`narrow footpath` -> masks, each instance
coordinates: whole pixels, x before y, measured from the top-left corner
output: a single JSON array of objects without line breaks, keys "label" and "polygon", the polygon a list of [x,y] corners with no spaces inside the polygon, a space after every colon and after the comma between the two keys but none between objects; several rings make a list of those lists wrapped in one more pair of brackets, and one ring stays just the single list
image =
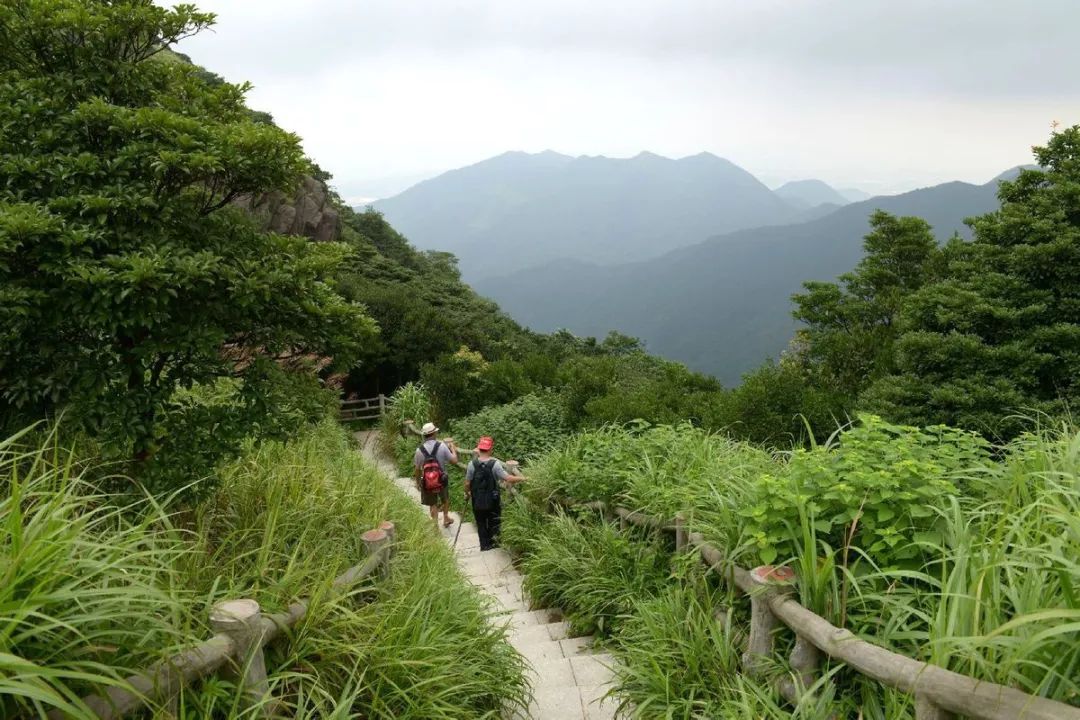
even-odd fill
[{"label": "narrow footpath", "polygon": [[[467,578],[491,599],[494,612],[489,621],[508,625],[510,642],[530,664],[529,681],[533,689],[533,700],[526,714],[509,713],[506,720],[607,720],[615,717],[615,701],[603,698],[611,686],[613,657],[609,654],[593,652],[591,637],[569,638],[569,625],[557,610],[534,609],[522,586],[523,578],[513,566],[510,555],[501,548],[480,553],[478,536],[473,523],[463,523],[455,547],[453,542],[462,518],[453,512],[455,524],[441,532],[447,543],[453,547],[460,568]],[[366,456],[419,504],[420,494],[411,478],[398,478],[395,465],[377,454],[375,432],[356,433]]]}]

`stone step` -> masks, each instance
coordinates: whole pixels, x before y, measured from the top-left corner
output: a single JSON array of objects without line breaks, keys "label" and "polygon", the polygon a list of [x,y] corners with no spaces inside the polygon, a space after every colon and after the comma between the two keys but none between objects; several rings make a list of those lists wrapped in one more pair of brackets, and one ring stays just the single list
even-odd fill
[{"label": "stone step", "polygon": [[614,661],[614,657],[607,653],[589,655],[574,655],[569,658],[574,674],[576,684],[581,687],[594,687],[607,684],[612,682],[614,675],[612,668]]},{"label": "stone step", "polygon": [[558,641],[545,640],[535,641],[518,641],[511,635],[509,642],[527,662],[533,665],[545,661],[565,658],[561,647]]},{"label": "stone step", "polygon": [[556,610],[551,610],[543,609],[539,610],[513,613],[510,617],[510,623],[513,628],[548,624],[560,622],[562,619],[561,613]]},{"label": "stone step", "polygon": [[596,654],[597,650],[593,647],[594,639],[592,636],[560,639],[559,642],[562,648],[564,656],[569,657],[576,655]]},{"label": "stone step", "polygon": [[525,643],[545,643],[550,642],[559,643],[559,638],[551,638],[550,625],[534,625],[532,626],[526,626],[513,629],[510,637],[512,642]]}]

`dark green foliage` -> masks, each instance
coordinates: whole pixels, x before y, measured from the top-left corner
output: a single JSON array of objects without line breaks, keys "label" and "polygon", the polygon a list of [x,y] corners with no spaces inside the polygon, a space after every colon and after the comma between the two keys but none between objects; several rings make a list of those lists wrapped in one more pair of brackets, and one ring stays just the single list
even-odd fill
[{"label": "dark green foliage", "polygon": [[[20,421],[62,413],[103,440],[110,457],[133,460],[132,473],[150,473],[149,461],[176,439],[170,434],[192,424],[169,413],[202,415],[195,423],[213,422],[220,450],[251,430],[252,414],[267,409],[275,391],[255,388],[271,378],[266,359],[301,367],[303,358],[333,357],[346,368],[375,329],[358,308],[339,297],[328,282],[346,254],[343,246],[263,233],[229,204],[240,196],[293,187],[307,167],[297,138],[273,126],[254,122],[242,100],[247,87],[208,82],[193,65],[154,57],[165,45],[208,26],[213,17],[183,5],[169,11],[145,0],[104,3],[69,0],[15,0],[0,7],[0,221],[0,383],[5,421]],[[240,380],[237,409],[196,409],[177,392],[224,378]],[[192,477],[207,471],[216,454],[209,446],[185,456],[177,445],[165,452]]]},{"label": "dark green foliage", "polygon": [[894,369],[896,328],[902,303],[913,293],[936,276],[940,268],[941,255],[929,225],[919,218],[909,217],[898,218],[878,210],[870,218],[871,232],[865,237],[864,248],[866,254],[853,271],[840,276],[839,283],[807,282],[806,292],[794,295],[794,317],[805,324],[796,341],[799,355],[813,383],[852,401],[870,383]]},{"label": "dark green foliage", "polygon": [[742,382],[709,406],[711,410],[702,420],[706,427],[720,429],[734,437],[776,448],[799,447],[811,439],[824,440],[847,420],[846,405],[850,399],[837,392],[817,386],[796,357],[785,356],[778,363],[770,361],[743,376]]},{"label": "dark green foliage", "polygon": [[904,306],[898,350],[898,372],[876,384],[866,401],[867,406],[905,422],[950,424],[1000,436],[1013,436],[1026,424],[1012,413],[1062,413],[1080,397],[1080,216],[1080,126],[1053,135],[1046,147],[1036,148],[1036,157],[1043,170],[1026,170],[1000,188],[1001,209],[974,220],[975,242],[948,248],[946,275],[917,292]]},{"label": "dark green foliage", "polygon": [[[354,251],[354,258],[338,275],[339,288],[346,297],[362,304],[380,326],[379,340],[368,349],[363,362],[350,376],[349,386],[363,394],[387,392],[406,382],[419,379],[423,364],[438,364],[464,346],[481,353],[487,361],[497,361],[509,355],[522,356],[536,348],[536,337],[513,322],[492,302],[481,297],[461,281],[455,258],[445,253],[418,252],[373,209],[358,214],[337,201],[345,224],[343,239]],[[500,393],[489,402],[504,402],[529,389],[522,388],[519,377],[505,376],[493,381],[493,388]],[[443,418],[458,415],[481,407],[467,403],[443,410]],[[444,390],[438,383],[427,382],[434,395],[450,397],[457,388]]]},{"label": "dark green foliage", "polygon": [[565,362],[559,372],[559,384],[567,405],[568,418],[576,425],[624,422],[640,419],[655,423],[669,423],[701,418],[709,404],[716,401],[722,388],[717,381],[690,371],[680,364],[664,360],[635,349],[596,356],[580,356]]}]

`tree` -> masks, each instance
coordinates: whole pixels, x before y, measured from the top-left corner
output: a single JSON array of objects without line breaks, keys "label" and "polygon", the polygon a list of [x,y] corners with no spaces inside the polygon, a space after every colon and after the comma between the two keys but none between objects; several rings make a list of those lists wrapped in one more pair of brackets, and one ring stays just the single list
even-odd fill
[{"label": "tree", "polygon": [[852,272],[841,275],[838,283],[810,282],[803,284],[807,292],[792,296],[796,305],[795,318],[805,323],[796,340],[797,354],[809,373],[809,382],[853,401],[872,381],[894,370],[894,345],[897,332],[896,324],[903,301],[937,273],[941,255],[928,223],[916,217],[896,217],[879,210],[870,217],[871,231],[864,240],[865,256]]},{"label": "tree", "polygon": [[243,101],[247,86],[208,82],[196,67],[161,55],[170,44],[210,26],[214,17],[184,4],[167,10],[148,0],[9,0],[0,7],[0,176],[6,180],[0,187],[0,394],[8,419],[22,421],[64,412],[140,466],[171,440],[165,436],[168,413],[191,399],[177,392],[226,377],[239,383],[236,396],[254,408],[268,396],[257,387],[283,363],[330,357],[347,366],[375,328],[359,307],[343,300],[327,281],[347,252],[342,246],[260,232],[232,203],[242,196],[293,188],[308,167],[296,137],[268,124],[255,122]]},{"label": "tree", "polygon": [[1074,127],[1053,136],[1045,147],[1034,148],[1040,170],[1024,170],[1013,182],[1002,182],[999,191],[1000,209],[972,221],[974,240],[969,244],[954,244],[947,250],[945,276],[915,292],[904,304],[897,347],[896,372],[880,380],[867,395],[866,405],[896,419],[913,424],[946,423],[998,436],[1012,436],[1026,425],[1015,413],[1064,413],[1080,393],[1080,127]]}]

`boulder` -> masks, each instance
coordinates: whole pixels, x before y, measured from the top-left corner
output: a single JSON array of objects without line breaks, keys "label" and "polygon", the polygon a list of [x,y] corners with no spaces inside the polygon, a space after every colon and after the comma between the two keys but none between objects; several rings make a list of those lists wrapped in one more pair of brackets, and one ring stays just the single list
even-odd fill
[{"label": "boulder", "polygon": [[264,193],[256,196],[247,195],[237,199],[235,204],[251,213],[262,228],[268,231],[284,234],[301,235],[318,242],[334,241],[340,238],[342,225],[340,215],[332,203],[326,186],[314,177],[306,176],[292,196],[279,192]]}]

